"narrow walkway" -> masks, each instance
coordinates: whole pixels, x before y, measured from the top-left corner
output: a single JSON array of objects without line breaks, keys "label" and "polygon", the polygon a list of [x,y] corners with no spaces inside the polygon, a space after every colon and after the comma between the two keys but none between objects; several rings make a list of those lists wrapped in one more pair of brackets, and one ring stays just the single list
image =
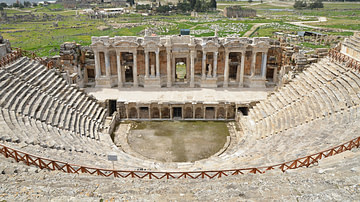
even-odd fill
[{"label": "narrow walkway", "polygon": [[251,88],[225,88],[227,89],[220,88],[216,89],[204,88],[154,88],[150,89],[142,88],[124,88],[120,89],[116,88],[86,88],[85,91],[89,94],[93,96],[100,101],[104,101],[107,99],[115,99],[119,101],[153,102],[175,102],[195,101],[210,102],[223,101],[241,103],[249,103],[253,101],[257,101],[264,100],[267,96],[268,92],[272,92],[273,88],[261,88],[257,89]]}]

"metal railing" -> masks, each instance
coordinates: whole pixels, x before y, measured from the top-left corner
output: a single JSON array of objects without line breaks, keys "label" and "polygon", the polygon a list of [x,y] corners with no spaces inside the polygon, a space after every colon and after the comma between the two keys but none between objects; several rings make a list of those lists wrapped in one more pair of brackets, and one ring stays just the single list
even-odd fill
[{"label": "metal railing", "polygon": [[[194,179],[203,178],[207,178],[211,179],[216,177],[220,178],[224,176],[229,176],[249,173],[256,174],[262,174],[275,169],[279,169],[284,172],[290,169],[296,169],[302,167],[308,167],[319,162],[320,160],[343,152],[354,148],[358,148],[360,144],[360,136],[342,144],[320,152],[293,160],[278,164],[267,166],[234,169],[222,170],[196,171],[177,171],[173,172],[157,171],[142,171],[116,170],[90,167],[44,158],[37,156],[0,144],[0,153],[7,158],[12,158],[17,162],[22,162],[29,166],[33,165],[41,169],[56,170],[68,173],[74,173],[78,174],[83,173],[108,177],[127,178],[127,177],[136,178],[163,179],[163,178],[170,179],[176,179],[189,178]],[[359,62],[354,60],[350,57],[335,50],[330,50],[329,57],[333,60],[344,63],[346,67],[356,69],[354,70],[359,70],[360,66]],[[0,66],[13,61],[17,58],[22,55],[22,51],[18,49],[15,53],[0,62]]]},{"label": "metal railing", "polygon": [[4,67],[5,65],[9,64],[14,61],[16,60],[23,55],[23,51],[19,48],[17,48],[17,49],[8,54],[1,58],[0,63],[0,67]]},{"label": "metal railing", "polygon": [[351,68],[355,70],[360,70],[360,62],[359,62],[353,58],[340,52],[335,49],[331,49],[329,52],[329,56],[332,61],[342,63],[342,65],[348,68]]},{"label": "metal railing", "polygon": [[53,67],[53,63],[52,61],[48,62],[40,57],[39,57],[33,52],[26,51],[19,48],[15,48],[12,52],[4,56],[0,61],[0,67],[3,67],[13,62],[19,58],[23,56],[29,57],[30,59],[35,60],[39,62],[45,66],[49,69],[50,69]]},{"label": "metal railing", "polygon": [[360,136],[347,142],[329,149],[307,156],[286,162],[269,166],[265,166],[245,168],[222,170],[196,171],[177,171],[173,172],[151,171],[140,171],[116,170],[83,166],[55,160],[44,158],[23,152],[19,150],[8,147],[0,143],[0,153],[4,155],[7,158],[12,158],[18,162],[22,162],[29,166],[33,165],[41,169],[56,170],[68,173],[74,173],[78,174],[83,173],[108,177],[126,178],[131,177],[131,178],[168,179],[174,179],[191,178],[189,179],[207,178],[211,179],[216,177],[220,178],[224,176],[229,176],[249,173],[256,174],[262,174],[275,169],[279,169],[284,172],[290,169],[294,169],[302,167],[308,167],[313,164],[317,163],[322,159],[339,154],[345,151],[350,150],[356,147],[358,148],[360,144]]}]

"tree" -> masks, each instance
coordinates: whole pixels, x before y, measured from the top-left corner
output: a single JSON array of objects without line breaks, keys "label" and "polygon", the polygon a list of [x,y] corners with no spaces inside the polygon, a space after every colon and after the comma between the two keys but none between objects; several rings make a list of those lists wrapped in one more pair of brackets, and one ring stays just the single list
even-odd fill
[{"label": "tree", "polygon": [[16,8],[20,7],[19,3],[13,3],[12,7],[13,6],[15,8]]},{"label": "tree", "polygon": [[177,9],[183,12],[187,12],[192,10],[192,8],[190,4],[191,3],[185,2],[179,2],[177,5]]},{"label": "tree", "polygon": [[293,6],[295,9],[300,9],[308,7],[307,6],[306,2],[304,1],[296,0]]},{"label": "tree", "polygon": [[322,1],[323,0],[315,0],[315,2],[310,3],[309,6],[310,9],[319,8],[323,8],[324,7]]},{"label": "tree", "polygon": [[129,6],[133,6],[135,2],[133,1],[135,0],[126,0],[126,2],[127,2],[131,5]]},{"label": "tree", "polygon": [[33,2],[32,6],[35,7],[37,6],[37,3],[35,2]]},{"label": "tree", "polygon": [[217,8],[217,4],[216,0],[211,0],[210,3],[210,8],[212,8],[216,9]]},{"label": "tree", "polygon": [[201,4],[201,0],[196,0],[196,2],[194,8],[195,11],[198,12],[202,11]]},{"label": "tree", "polygon": [[156,12],[159,13],[166,13],[171,10],[170,6],[168,5],[163,5],[165,6],[160,6],[156,8]]},{"label": "tree", "polygon": [[249,3],[252,3],[254,1],[252,0],[248,0]]},{"label": "tree", "polygon": [[24,6],[27,7],[31,7],[31,2],[27,1],[24,1]]},{"label": "tree", "polygon": [[191,8],[195,8],[196,0],[189,0],[189,1]]},{"label": "tree", "polygon": [[2,2],[1,4],[0,2],[0,7],[5,8],[9,7],[8,6],[6,3]]}]

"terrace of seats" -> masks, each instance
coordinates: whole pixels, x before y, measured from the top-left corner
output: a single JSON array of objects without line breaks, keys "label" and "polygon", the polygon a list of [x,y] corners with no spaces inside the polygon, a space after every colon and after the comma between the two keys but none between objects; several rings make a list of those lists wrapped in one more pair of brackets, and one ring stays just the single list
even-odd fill
[{"label": "terrace of seats", "polygon": [[350,36],[350,37],[345,39],[343,43],[342,42],[341,52],[352,57],[356,60],[360,61],[360,33],[355,33],[354,36]]},{"label": "terrace of seats", "polygon": [[106,115],[106,110],[84,93],[80,91],[75,87],[66,84],[65,80],[53,70],[48,70],[42,65],[25,57],[22,57],[13,63],[0,70],[0,141],[16,143],[24,147],[30,145],[57,150],[61,150],[77,152],[86,152],[96,154],[104,154],[102,150],[105,143],[99,140],[103,137],[101,131],[104,128],[103,121]]},{"label": "terrace of seats", "polygon": [[[359,134],[360,115],[359,104],[360,76],[358,72],[326,58],[319,62],[312,65],[288,84],[271,94],[266,100],[262,101],[251,109],[247,117],[243,116],[240,121],[243,132],[242,139],[238,145],[220,155],[196,162],[180,163],[162,163],[138,159],[122,152],[107,138],[102,139],[102,124],[106,111],[83,93],[69,85],[52,70],[48,71],[36,62],[30,61],[26,58],[22,58],[1,70],[0,84],[2,89],[0,93],[1,122],[1,140],[9,142],[11,146],[36,155],[79,164],[85,162],[85,165],[106,168],[110,167],[104,155],[110,152],[116,152],[119,156],[119,162],[115,164],[117,169],[124,168],[141,168],[166,171],[175,170],[217,170],[269,165],[285,162],[321,151],[340,144],[354,138]],[[93,158],[86,153],[97,154],[102,154],[102,157]],[[59,150],[63,151],[60,155],[54,152]],[[19,146],[21,142],[26,145]],[[49,152],[48,148],[54,149]],[[77,157],[76,152],[81,154]]]}]

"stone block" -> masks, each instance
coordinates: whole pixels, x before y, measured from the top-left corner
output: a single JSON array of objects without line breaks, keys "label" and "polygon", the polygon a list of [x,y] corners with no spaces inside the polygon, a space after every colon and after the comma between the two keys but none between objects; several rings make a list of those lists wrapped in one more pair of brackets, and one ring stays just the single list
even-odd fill
[{"label": "stone block", "polygon": [[161,86],[160,78],[153,77],[155,78],[149,77],[151,78],[145,78],[144,81],[144,87],[147,88],[160,88]]},{"label": "stone block", "polygon": [[217,78],[205,78],[205,80],[201,80],[201,87],[214,88],[218,87],[217,86]]}]

